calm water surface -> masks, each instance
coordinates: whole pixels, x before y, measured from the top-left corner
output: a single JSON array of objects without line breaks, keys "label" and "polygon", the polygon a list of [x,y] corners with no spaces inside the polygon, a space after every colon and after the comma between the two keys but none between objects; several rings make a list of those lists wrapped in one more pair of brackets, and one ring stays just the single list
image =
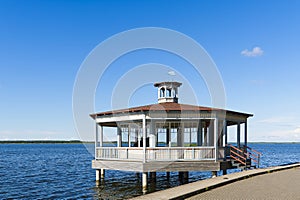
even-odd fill
[{"label": "calm water surface", "polygon": [[[91,161],[93,157],[85,148],[83,144],[0,144],[0,199],[121,199],[142,195],[140,179],[134,172],[106,171],[105,180],[100,186],[96,186],[95,181],[95,172],[91,167]],[[280,165],[300,161],[300,144],[274,144],[269,143],[265,144],[250,144],[250,146],[262,152],[261,167],[266,167]],[[170,181],[168,181],[164,173],[158,173],[156,185],[150,184],[150,190],[154,191],[176,186],[180,184],[177,173],[171,173]],[[200,180],[210,177],[210,173],[204,172],[190,172],[189,182]]]}]

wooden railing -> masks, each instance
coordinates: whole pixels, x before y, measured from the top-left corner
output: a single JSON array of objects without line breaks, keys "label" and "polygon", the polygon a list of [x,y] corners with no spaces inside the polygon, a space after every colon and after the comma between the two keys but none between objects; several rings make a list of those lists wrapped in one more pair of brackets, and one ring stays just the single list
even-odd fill
[{"label": "wooden railing", "polygon": [[247,152],[249,159],[250,157],[252,162],[253,161],[257,166],[258,168],[260,165],[260,158],[262,154],[262,153],[248,146],[246,146],[244,147],[248,150],[245,152]]},{"label": "wooden railing", "polygon": [[96,147],[96,159],[124,160],[153,161],[165,161],[188,160],[215,160],[214,147],[156,147],[152,148],[148,147],[146,149],[146,155],[144,155],[143,148],[135,147]]},{"label": "wooden railing", "polygon": [[[238,148],[232,145],[228,145],[228,146],[230,149],[230,158],[244,165],[245,167],[248,163],[247,164],[248,160],[251,167],[252,166],[259,167],[260,163],[260,158],[262,154],[262,153],[257,151],[254,149],[247,146],[243,146],[242,148]],[[256,164],[254,165],[251,164],[252,161]]]},{"label": "wooden railing", "polygon": [[246,165],[247,159],[247,154],[242,150],[232,145],[229,145],[230,149],[230,158],[233,159],[238,162],[244,165]]}]

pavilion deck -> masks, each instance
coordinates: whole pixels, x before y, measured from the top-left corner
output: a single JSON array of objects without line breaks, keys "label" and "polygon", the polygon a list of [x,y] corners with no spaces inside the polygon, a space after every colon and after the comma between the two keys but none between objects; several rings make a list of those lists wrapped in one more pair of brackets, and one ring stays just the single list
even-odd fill
[{"label": "pavilion deck", "polygon": [[231,167],[229,162],[224,160],[224,148],[218,148],[219,154],[217,160],[215,157],[215,148],[208,146],[206,147],[148,147],[144,149],[143,147],[96,147],[96,153],[95,160],[93,160],[92,167],[95,169],[105,169],[118,170],[142,172],[169,171],[217,171],[226,169]]}]

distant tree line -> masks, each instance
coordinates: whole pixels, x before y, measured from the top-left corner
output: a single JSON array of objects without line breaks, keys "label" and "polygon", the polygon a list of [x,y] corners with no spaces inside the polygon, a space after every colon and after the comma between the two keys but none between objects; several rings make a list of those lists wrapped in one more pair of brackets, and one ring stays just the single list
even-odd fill
[{"label": "distant tree line", "polygon": [[0,144],[49,144],[53,143],[64,144],[68,144],[72,143],[70,144],[81,143],[89,143],[91,142],[87,142],[78,140],[62,141],[64,140],[12,140],[8,141],[0,141]]}]

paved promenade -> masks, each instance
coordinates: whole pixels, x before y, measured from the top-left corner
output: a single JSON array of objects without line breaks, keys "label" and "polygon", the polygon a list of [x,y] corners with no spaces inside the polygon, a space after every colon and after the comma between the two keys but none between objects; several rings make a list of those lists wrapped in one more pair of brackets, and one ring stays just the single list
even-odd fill
[{"label": "paved promenade", "polygon": [[191,200],[206,199],[210,200],[221,199],[226,199],[230,200],[237,199],[235,200],[244,199],[265,199],[263,200],[271,199],[269,200],[281,199],[288,200],[286,199],[295,200],[300,199],[300,167],[295,168],[271,173],[253,177],[230,184],[217,188],[211,190],[194,196],[187,199]]},{"label": "paved promenade", "polygon": [[274,167],[270,168],[250,170],[218,177],[195,182],[161,191],[155,192],[135,198],[136,199],[142,199],[146,200],[155,199],[188,199],[192,200],[199,199],[272,199],[285,199],[283,200],[291,199],[300,200],[300,163],[290,165]]}]

